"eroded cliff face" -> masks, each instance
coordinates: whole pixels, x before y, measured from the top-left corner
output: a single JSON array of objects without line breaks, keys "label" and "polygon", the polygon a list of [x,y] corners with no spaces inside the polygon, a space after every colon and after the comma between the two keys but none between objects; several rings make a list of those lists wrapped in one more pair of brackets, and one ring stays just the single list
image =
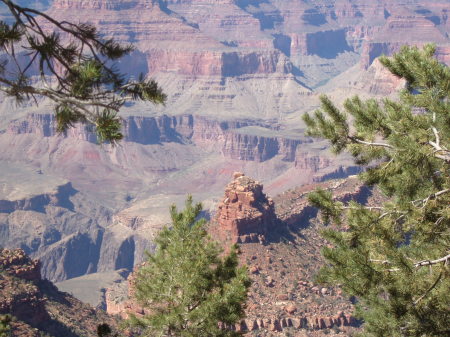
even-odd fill
[{"label": "eroded cliff face", "polygon": [[[77,9],[84,18],[100,26],[111,36],[137,45],[141,61],[133,65],[153,76],[176,74],[181,77],[198,78],[205,76],[232,77],[254,74],[293,74],[298,80],[298,90],[304,89],[300,83],[314,87],[358,63],[365,69],[382,53],[390,54],[398,49],[399,43],[420,44],[430,40],[441,46],[449,46],[447,10],[445,1],[437,0],[424,6],[418,3],[412,4],[405,0],[387,1],[318,1],[314,2],[284,1],[169,1],[135,0],[118,1],[110,0],[87,1],[81,0],[55,0],[49,13],[56,18],[65,18],[72,9]],[[122,63],[126,69],[128,61]]]},{"label": "eroded cliff face", "polygon": [[[313,140],[298,135],[298,139],[284,137],[281,132],[273,136],[258,135],[252,128],[250,134],[246,133],[247,127],[256,127],[261,128],[261,134],[272,131],[276,134],[278,126],[263,122],[249,120],[221,121],[213,120],[200,116],[196,117],[192,115],[172,116],[163,115],[159,117],[145,117],[133,116],[125,118],[123,122],[124,141],[145,145],[171,143],[187,144],[192,143],[203,149],[219,151],[226,158],[247,161],[264,162],[276,156],[281,156],[283,160],[289,162],[302,161],[302,154],[296,151],[303,144],[310,144]],[[16,120],[10,123],[5,134],[16,135],[30,134],[42,137],[67,137],[96,143],[95,134],[82,125],[69,129],[65,135],[58,135],[55,129],[55,120],[53,115],[47,114],[30,114],[24,119]],[[294,165],[302,169],[312,168],[315,172],[320,168],[316,165],[309,166],[310,161],[304,158],[302,165]],[[321,168],[327,166],[322,164]],[[324,158],[324,163],[328,162]]]},{"label": "eroded cliff face", "polygon": [[123,269],[132,270],[135,264],[142,262],[145,256],[144,251],[153,249],[153,238],[155,233],[160,227],[147,224],[138,226],[136,220],[130,225],[130,219],[125,220],[119,215],[113,217],[111,211],[99,205],[94,201],[87,199],[68,183],[58,187],[56,192],[15,200],[0,199],[0,246],[11,248],[20,247],[27,253],[41,261],[39,265],[44,278],[57,282],[91,273]]}]

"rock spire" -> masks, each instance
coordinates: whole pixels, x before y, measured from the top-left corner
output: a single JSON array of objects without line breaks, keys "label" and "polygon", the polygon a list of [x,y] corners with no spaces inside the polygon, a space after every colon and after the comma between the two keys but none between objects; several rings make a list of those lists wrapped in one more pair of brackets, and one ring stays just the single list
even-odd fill
[{"label": "rock spire", "polygon": [[227,185],[222,202],[218,206],[217,214],[212,229],[212,233],[217,234],[220,239],[237,243],[263,242],[270,229],[276,225],[276,219],[273,200],[267,197],[263,192],[263,185],[259,182],[252,179],[237,171],[233,176],[233,181]]}]

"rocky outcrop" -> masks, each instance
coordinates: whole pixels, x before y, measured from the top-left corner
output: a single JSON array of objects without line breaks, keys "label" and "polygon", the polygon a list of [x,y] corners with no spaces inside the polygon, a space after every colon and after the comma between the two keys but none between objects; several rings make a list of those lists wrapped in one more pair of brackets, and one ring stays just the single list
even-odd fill
[{"label": "rocky outcrop", "polygon": [[98,324],[107,323],[114,328],[116,324],[115,320],[104,313],[78,301],[69,294],[60,292],[51,282],[41,279],[39,261],[29,258],[22,249],[0,249],[0,287],[1,291],[0,302],[0,315],[11,314],[14,318],[10,325],[14,336],[36,337],[44,335],[59,336],[77,336],[81,335],[91,337],[97,336],[96,329]]},{"label": "rocky outcrop", "polygon": [[271,318],[249,319],[243,320],[235,325],[227,328],[240,332],[249,332],[259,330],[267,330],[273,332],[281,332],[286,328],[290,328],[298,330],[303,329],[319,330],[330,329],[334,327],[356,327],[360,325],[360,322],[351,315],[341,312],[334,316],[296,316],[277,318],[275,317]]},{"label": "rocky outcrop", "polygon": [[[50,318],[45,308],[46,299],[40,291],[37,284],[41,279],[39,262],[28,257],[23,250],[19,249],[12,250],[6,249],[0,249],[0,270],[3,275],[0,278],[0,287],[2,295],[0,299],[0,314],[11,314],[19,319],[33,325],[40,325]],[[15,284],[11,281],[10,277],[29,282],[18,282]]]},{"label": "rocky outcrop", "polygon": [[[223,325],[223,329],[229,329],[245,333],[259,330],[271,333],[316,331],[320,336],[322,330],[335,329],[350,332],[359,327],[361,323],[353,315],[353,306],[340,287],[326,287],[313,283],[312,278],[323,262],[319,249],[327,244],[319,235],[312,219],[317,216],[317,210],[308,205],[307,194],[317,187],[332,191],[336,199],[346,203],[352,200],[364,203],[369,202],[372,191],[365,187],[355,178],[332,181],[314,185],[304,186],[277,196],[277,210],[274,209],[274,202],[265,196],[260,183],[238,172],[233,175],[233,180],[226,188],[224,197],[218,208],[215,219],[209,226],[208,230],[213,238],[217,240],[226,247],[232,242],[241,242],[239,260],[247,266],[252,282],[246,306],[246,318],[234,325]],[[141,316],[147,312],[133,300],[134,275],[130,274],[127,282],[113,285],[106,290],[105,295],[108,313],[121,315],[124,319],[131,312]],[[280,220],[288,227],[281,227]],[[269,231],[271,236],[265,236]]]},{"label": "rocky outcrop", "polygon": [[30,281],[37,281],[41,280],[40,267],[40,262],[37,260],[33,260],[28,257],[22,249],[0,249],[0,269],[13,276]]},{"label": "rocky outcrop", "polygon": [[105,298],[106,310],[109,314],[114,315],[118,315],[124,319],[127,319],[131,313],[139,316],[148,313],[148,311],[140,306],[136,301],[134,297],[135,277],[138,266],[133,271],[128,277],[126,282],[118,283],[112,286],[107,288],[105,292]]},{"label": "rocky outcrop", "polygon": [[210,229],[220,237],[228,241],[235,243],[264,242],[264,236],[277,225],[277,220],[274,211],[274,204],[271,198],[268,198],[263,192],[263,185],[260,183],[246,176],[242,173],[236,172],[233,176],[233,181],[227,185],[222,202],[218,205],[215,220]]}]

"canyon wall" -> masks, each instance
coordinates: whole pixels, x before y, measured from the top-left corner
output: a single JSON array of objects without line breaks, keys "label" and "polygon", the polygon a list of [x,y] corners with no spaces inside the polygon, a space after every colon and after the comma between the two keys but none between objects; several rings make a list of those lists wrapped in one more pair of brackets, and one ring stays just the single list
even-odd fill
[{"label": "canyon wall", "polygon": [[[193,143],[201,148],[214,149],[221,152],[225,158],[249,161],[264,162],[278,155],[286,162],[296,162],[295,166],[301,169],[311,168],[315,171],[326,166],[327,161],[318,157],[312,160],[305,157],[299,158],[297,149],[303,144],[312,144],[312,139],[301,137],[299,134],[298,139],[285,137],[281,131],[275,136],[267,136],[245,133],[245,127],[259,127],[263,130],[270,131],[279,131],[277,125],[269,125],[268,123],[249,120],[223,121],[222,122],[192,115],[172,116],[163,115],[158,117],[144,117],[134,116],[126,117],[123,121],[124,141],[146,145],[168,143],[174,142],[184,144]],[[47,114],[37,114],[31,113],[26,118],[12,121],[7,128],[6,135],[21,135],[30,134],[42,137],[59,137],[55,129],[55,120],[53,115]],[[79,124],[77,127],[69,129],[63,136],[95,143],[96,139],[95,135],[89,128]],[[322,160],[322,165],[315,165],[314,160]]]},{"label": "canyon wall", "polygon": [[99,205],[94,201],[87,199],[69,184],[59,186],[56,193],[41,194],[18,200],[0,200],[0,247],[20,247],[27,253],[40,260],[40,269],[43,277],[52,281],[57,282],[91,273],[122,269],[132,270],[135,264],[140,263],[145,257],[144,252],[153,250],[152,238],[160,227],[139,224],[135,221],[130,223],[131,219],[123,219],[118,215],[113,217],[111,211]]}]

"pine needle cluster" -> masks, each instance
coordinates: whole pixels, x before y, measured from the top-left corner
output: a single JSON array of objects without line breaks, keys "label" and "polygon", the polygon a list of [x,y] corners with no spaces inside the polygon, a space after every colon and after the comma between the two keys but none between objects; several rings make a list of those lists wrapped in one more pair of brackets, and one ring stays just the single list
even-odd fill
[{"label": "pine needle cluster", "polygon": [[156,82],[141,75],[137,80],[127,79],[125,75],[119,72],[114,62],[133,51],[133,45],[123,45],[112,39],[104,39],[93,25],[84,23],[76,24],[65,21],[60,22],[37,10],[20,6],[11,0],[0,0],[9,10],[13,19],[12,23],[0,22],[0,49],[4,56],[0,63],[0,91],[13,98],[19,103],[32,99],[36,102],[38,97],[45,97],[55,102],[55,114],[58,132],[62,133],[77,123],[84,123],[94,126],[99,142],[109,142],[114,144],[123,138],[121,120],[118,114],[119,110],[127,101],[134,100],[150,101],[156,104],[164,104],[166,96]]},{"label": "pine needle cluster", "polygon": [[398,101],[386,99],[380,102],[373,99],[364,101],[357,97],[346,100],[343,111],[339,109],[326,97],[321,97],[322,109],[304,117],[309,135],[328,139],[335,153],[350,152],[357,163],[365,166],[365,170],[359,177],[367,184],[379,188],[389,201],[378,207],[369,207],[353,202],[346,204],[335,201],[330,193],[318,191],[310,195],[311,203],[321,208],[325,221],[341,224],[344,215],[346,227],[340,230],[324,229],[323,236],[333,243],[333,248],[324,248],[323,253],[328,263],[322,270],[319,277],[322,281],[334,284],[341,284],[348,295],[356,296],[358,314],[364,321],[364,336],[450,336],[450,107],[450,68],[434,58],[435,48],[432,44],[421,48],[405,46],[391,58],[381,57],[382,64],[394,74],[406,81],[406,88],[400,92]]}]

